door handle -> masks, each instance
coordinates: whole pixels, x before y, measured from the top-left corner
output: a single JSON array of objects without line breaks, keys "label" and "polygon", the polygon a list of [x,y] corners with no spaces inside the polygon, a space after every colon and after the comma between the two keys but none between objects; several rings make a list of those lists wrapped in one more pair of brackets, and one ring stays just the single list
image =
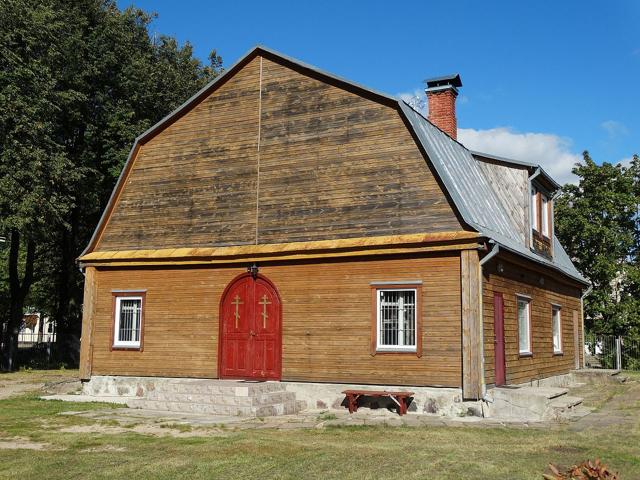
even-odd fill
[{"label": "door handle", "polygon": [[256,333],[254,331],[250,331],[250,336],[256,336]]}]

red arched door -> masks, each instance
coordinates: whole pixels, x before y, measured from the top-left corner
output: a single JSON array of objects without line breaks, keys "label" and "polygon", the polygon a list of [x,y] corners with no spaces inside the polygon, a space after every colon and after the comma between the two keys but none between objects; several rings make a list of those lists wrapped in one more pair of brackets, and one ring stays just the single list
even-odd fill
[{"label": "red arched door", "polygon": [[219,374],[220,378],[235,378],[273,380],[279,380],[281,375],[281,302],[277,291],[271,282],[259,274],[256,278],[249,274],[245,274],[233,280],[225,290],[221,302],[220,311]]}]

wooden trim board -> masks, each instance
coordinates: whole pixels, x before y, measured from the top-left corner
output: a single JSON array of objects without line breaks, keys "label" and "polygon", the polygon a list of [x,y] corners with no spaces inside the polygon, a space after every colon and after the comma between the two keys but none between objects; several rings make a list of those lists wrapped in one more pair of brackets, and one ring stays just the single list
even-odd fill
[{"label": "wooden trim board", "polygon": [[83,256],[79,260],[84,266],[105,264],[114,265],[175,264],[203,264],[272,259],[277,260],[288,260],[306,258],[319,258],[339,256],[351,256],[390,253],[405,253],[419,251],[458,250],[478,248],[479,235],[474,232],[460,231],[458,232],[449,232],[354,238],[278,244],[250,245],[219,247],[113,251],[93,252]]}]

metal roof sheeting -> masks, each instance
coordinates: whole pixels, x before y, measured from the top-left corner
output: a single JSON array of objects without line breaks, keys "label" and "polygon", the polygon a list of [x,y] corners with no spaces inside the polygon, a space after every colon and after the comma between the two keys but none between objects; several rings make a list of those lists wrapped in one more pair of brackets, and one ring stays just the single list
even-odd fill
[{"label": "metal roof sheeting", "polygon": [[590,284],[578,271],[554,234],[553,245],[554,258],[550,260],[531,251],[517,235],[517,226],[513,225],[510,217],[472,152],[440,130],[404,101],[399,101],[400,107],[412,128],[463,219],[467,224],[506,249],[543,265],[553,268],[582,283]]}]

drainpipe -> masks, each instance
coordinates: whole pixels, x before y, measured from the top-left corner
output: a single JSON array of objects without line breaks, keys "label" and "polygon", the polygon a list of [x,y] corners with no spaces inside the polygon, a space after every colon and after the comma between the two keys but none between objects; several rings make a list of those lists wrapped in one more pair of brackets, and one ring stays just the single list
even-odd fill
[{"label": "drainpipe", "polygon": [[593,286],[589,285],[587,289],[582,295],[580,299],[581,309],[581,319],[582,341],[583,345],[582,346],[583,351],[582,368],[586,368],[586,360],[584,352],[585,335],[584,326],[584,299],[593,291]]},{"label": "drainpipe", "polygon": [[[480,268],[480,296],[481,328],[481,339],[483,351],[481,368],[483,377],[482,388],[483,388],[482,395],[482,401],[489,403],[493,403],[493,400],[487,397],[486,384],[484,380],[485,365],[484,364],[484,343],[483,312],[483,289],[484,267],[485,264],[499,253],[499,245],[493,242],[493,246],[490,252],[479,262]],[[484,408],[483,410],[483,418],[484,416]]]},{"label": "drainpipe", "polygon": [[496,243],[494,243],[492,248],[490,252],[480,261],[480,266],[482,267],[492,258],[499,253],[499,245]]}]

